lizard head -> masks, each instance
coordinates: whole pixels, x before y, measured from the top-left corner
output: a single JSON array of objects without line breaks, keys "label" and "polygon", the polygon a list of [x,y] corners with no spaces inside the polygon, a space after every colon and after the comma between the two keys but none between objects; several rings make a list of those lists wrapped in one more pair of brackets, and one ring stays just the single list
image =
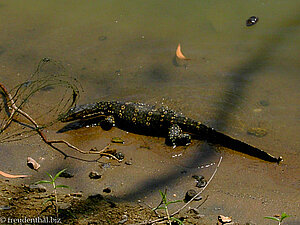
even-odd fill
[{"label": "lizard head", "polygon": [[95,113],[95,104],[87,104],[83,105],[77,106],[76,107],[69,109],[66,113],[59,115],[59,116],[58,120],[62,122],[68,122],[76,120],[85,119],[92,117],[96,115],[99,115],[99,113]]}]

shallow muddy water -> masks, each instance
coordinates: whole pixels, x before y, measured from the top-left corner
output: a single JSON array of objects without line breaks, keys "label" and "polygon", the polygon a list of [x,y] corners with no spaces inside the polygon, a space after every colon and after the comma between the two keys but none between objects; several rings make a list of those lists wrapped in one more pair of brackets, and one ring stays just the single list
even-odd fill
[{"label": "shallow muddy water", "polygon": [[[32,174],[31,179],[9,181],[15,183],[31,183],[46,177],[45,172],[55,173],[63,168],[68,168],[75,176],[60,182],[71,186],[73,191],[82,191],[86,197],[90,194],[101,193],[104,188],[109,187],[113,190],[107,195],[118,201],[136,202],[141,200],[154,206],[160,202],[159,190],[168,189],[170,199],[182,199],[188,189],[196,189],[193,174],[202,174],[208,179],[213,172],[219,157],[224,157],[215,177],[202,196],[210,196],[200,209],[202,214],[213,220],[220,214],[228,215],[242,224],[251,221],[257,224],[273,224],[262,217],[285,212],[293,216],[285,220],[290,224],[300,224],[299,210],[300,204],[300,142],[299,138],[300,128],[300,66],[299,62],[300,2],[295,0],[281,2],[273,0],[269,1],[121,1],[13,1],[0,3],[0,66],[1,70],[0,81],[10,88],[27,79],[32,74],[41,58],[48,57],[61,62],[69,73],[77,78],[82,87],[79,104],[103,100],[139,101],[159,106],[165,105],[234,137],[264,150],[275,156],[282,156],[284,160],[280,165],[268,163],[224,148],[218,148],[199,141],[193,141],[192,145],[175,149],[165,146],[163,138],[136,135],[114,128],[110,131],[103,131],[100,127],[84,128],[57,133],[65,124],[57,124],[47,129],[49,137],[66,140],[85,149],[105,147],[113,137],[121,137],[126,144],[113,144],[112,147],[125,154],[125,161],[130,161],[133,165],[102,159],[112,164],[110,168],[100,168],[98,163],[86,162],[69,158],[65,159],[35,136],[16,142],[2,143],[0,147],[1,170],[16,174],[21,173]],[[43,104],[54,101],[44,94],[37,97],[41,104],[28,106],[27,113],[43,113]],[[39,172],[31,171],[26,165],[27,155],[34,158],[42,164]],[[175,59],[175,51],[179,42],[184,54],[192,60],[182,62]],[[247,134],[247,130],[258,127],[266,129],[267,136],[259,137]],[[102,173],[101,180],[92,180],[87,176],[92,169]],[[247,27],[246,20],[251,16],[260,17],[257,24]],[[86,159],[93,159],[93,156],[84,156],[68,151],[68,153]]]}]

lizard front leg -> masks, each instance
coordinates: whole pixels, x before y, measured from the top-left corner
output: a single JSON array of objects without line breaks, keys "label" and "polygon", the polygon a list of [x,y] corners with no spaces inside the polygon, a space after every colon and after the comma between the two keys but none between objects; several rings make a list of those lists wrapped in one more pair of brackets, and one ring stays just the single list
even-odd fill
[{"label": "lizard front leg", "polygon": [[173,148],[177,147],[175,146],[180,146],[189,145],[191,142],[191,137],[189,134],[183,133],[182,132],[181,128],[176,124],[174,124],[169,128],[168,135],[166,138],[166,144],[174,147]]},{"label": "lizard front leg", "polygon": [[115,126],[115,121],[113,116],[107,116],[106,118],[100,121],[100,125],[102,129],[106,130],[110,130],[111,128]]}]

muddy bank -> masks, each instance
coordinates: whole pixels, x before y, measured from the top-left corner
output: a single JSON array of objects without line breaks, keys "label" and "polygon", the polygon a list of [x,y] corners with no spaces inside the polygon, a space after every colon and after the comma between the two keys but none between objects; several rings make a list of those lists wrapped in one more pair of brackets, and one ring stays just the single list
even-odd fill
[{"label": "muddy bank", "polygon": [[[136,224],[157,219],[164,214],[159,213],[155,213],[145,203],[134,204],[114,202],[109,198],[99,194],[87,196],[81,193],[68,193],[70,194],[60,193],[58,196],[59,211],[57,216],[54,207],[50,204],[42,204],[48,199],[54,196],[44,189],[35,189],[31,188],[27,185],[12,185],[7,181],[0,181],[1,194],[0,199],[1,224],[20,223],[26,223],[37,224],[41,223],[60,224]],[[210,224],[212,223],[197,212],[191,211],[189,213],[181,214],[177,216],[187,224]]]}]

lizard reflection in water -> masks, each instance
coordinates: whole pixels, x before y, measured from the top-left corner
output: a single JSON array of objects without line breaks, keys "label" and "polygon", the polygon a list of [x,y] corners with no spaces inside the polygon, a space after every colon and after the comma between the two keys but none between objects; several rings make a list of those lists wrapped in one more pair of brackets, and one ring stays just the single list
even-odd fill
[{"label": "lizard reflection in water", "polygon": [[282,159],[281,157],[277,158],[257,148],[219,132],[199,122],[175,112],[165,107],[159,108],[140,103],[112,101],[101,101],[95,103],[82,105],[72,108],[65,114],[60,116],[60,120],[63,122],[68,122],[76,120],[82,120],[91,119],[99,117],[99,123],[103,129],[108,130],[114,126],[127,131],[147,135],[161,136],[166,137],[166,144],[175,147],[179,145],[190,145],[192,137],[201,140],[205,140],[211,143],[216,144],[271,162],[275,162],[279,163]]}]

